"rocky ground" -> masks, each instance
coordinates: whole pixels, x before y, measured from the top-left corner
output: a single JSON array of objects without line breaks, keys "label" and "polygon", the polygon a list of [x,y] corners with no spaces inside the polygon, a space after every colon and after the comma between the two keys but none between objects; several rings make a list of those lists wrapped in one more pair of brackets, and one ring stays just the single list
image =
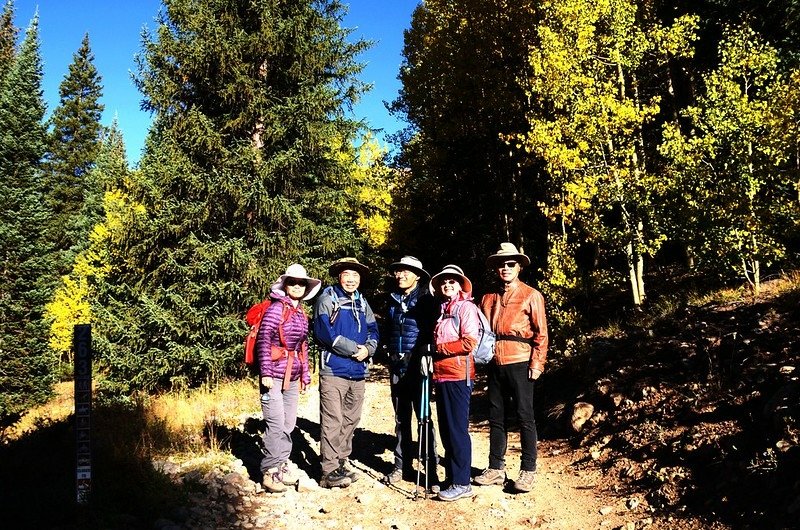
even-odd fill
[{"label": "rocky ground", "polygon": [[[209,468],[200,461],[156,463],[157,467],[193,491],[191,504],[158,521],[158,528],[328,528],[333,529],[404,528],[681,529],[800,529],[800,379],[797,367],[800,348],[800,306],[797,292],[772,296],[767,291],[760,302],[716,302],[694,307],[679,301],[662,317],[627,327],[617,335],[588,338],[584,355],[554,362],[537,387],[539,436],[539,469],[533,492],[517,495],[497,486],[477,489],[477,496],[450,504],[414,494],[414,482],[388,487],[378,479],[392,468],[393,419],[385,370],[378,364],[368,382],[362,422],[356,434],[352,464],[362,478],[347,489],[327,490],[318,488],[318,394],[312,387],[302,401],[293,458],[305,475],[296,489],[280,495],[264,493],[257,481],[259,418],[255,413],[236,427],[210,426],[209,435],[221,442],[228,461]],[[479,378],[472,404],[473,476],[486,464],[488,451],[485,382]],[[517,477],[519,447],[513,436],[509,445],[509,477]]]},{"label": "rocky ground", "polygon": [[[448,504],[420,494],[415,496],[415,483],[405,481],[398,486],[385,486],[379,478],[392,468],[391,436],[393,421],[385,371],[377,367],[367,385],[367,395],[361,424],[356,434],[352,465],[361,478],[349,488],[329,490],[318,488],[318,394],[311,389],[303,400],[296,436],[295,460],[302,468],[300,485],[284,494],[266,494],[257,482],[258,417],[250,417],[235,429],[217,428],[217,435],[223,437],[231,451],[230,462],[217,464],[208,471],[200,472],[204,457],[178,464],[168,461],[157,462],[157,467],[195,490],[191,505],[158,522],[158,528],[304,528],[357,529],[382,528],[393,529],[448,527],[452,529],[495,528],[589,529],[594,528],[668,528],[654,516],[642,494],[615,492],[605,487],[602,468],[578,463],[585,451],[575,451],[565,440],[543,440],[540,445],[539,469],[534,490],[527,494],[514,494],[499,486],[479,488],[475,497]],[[483,421],[472,423],[473,475],[486,463],[488,451],[488,432]],[[515,436],[510,441],[509,476],[515,479],[519,470],[519,445]],[[482,392],[478,388],[475,400],[482,400]]]}]

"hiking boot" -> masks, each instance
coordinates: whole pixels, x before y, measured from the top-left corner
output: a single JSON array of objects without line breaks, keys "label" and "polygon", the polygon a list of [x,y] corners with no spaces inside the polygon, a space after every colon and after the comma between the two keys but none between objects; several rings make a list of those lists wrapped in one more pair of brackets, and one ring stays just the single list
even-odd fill
[{"label": "hiking boot", "polygon": [[349,486],[352,482],[350,478],[342,472],[342,468],[340,467],[322,477],[319,484],[323,488],[329,488],[339,487],[344,488]]},{"label": "hiking boot", "polygon": [[278,493],[285,492],[287,488],[283,481],[282,472],[281,474],[280,468],[270,468],[264,472],[262,484],[266,491],[273,493]]},{"label": "hiking boot", "polygon": [[381,479],[384,484],[394,484],[399,482],[403,480],[404,474],[401,468],[395,467],[391,472],[387,474]]},{"label": "hiking boot", "polygon": [[360,475],[347,465],[348,462],[345,458],[339,461],[340,465],[339,469],[341,473],[348,477],[352,483],[356,482],[359,479]]},{"label": "hiking boot", "polygon": [[470,485],[451,485],[450,487],[437,493],[440,500],[449,502],[458,500],[458,499],[471,497],[475,494]]},{"label": "hiking boot", "polygon": [[299,470],[296,465],[289,461],[288,461],[281,464],[282,482],[287,486],[295,486],[299,481]]},{"label": "hiking boot", "polygon": [[532,489],[534,481],[535,475],[535,471],[531,471],[521,470],[519,477],[514,483],[514,487],[517,491],[522,492],[528,492]]},{"label": "hiking boot", "polygon": [[506,475],[505,471],[491,468],[486,468],[481,474],[473,479],[473,482],[477,485],[481,486],[496,485],[503,485],[506,479]]}]

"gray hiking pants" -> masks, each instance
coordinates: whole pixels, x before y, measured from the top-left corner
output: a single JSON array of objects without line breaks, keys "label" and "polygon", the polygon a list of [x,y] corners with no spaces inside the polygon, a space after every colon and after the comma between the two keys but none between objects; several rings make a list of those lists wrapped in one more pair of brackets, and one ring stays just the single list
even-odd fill
[{"label": "gray hiking pants", "polygon": [[365,380],[354,381],[334,376],[320,376],[320,423],[321,431],[320,450],[322,473],[326,475],[338,468],[341,460],[348,459],[352,451],[353,434],[360,420],[365,391]]},{"label": "gray hiking pants", "polygon": [[266,427],[263,437],[265,455],[261,462],[260,467],[262,471],[277,467],[284,462],[289,460],[292,448],[291,432],[295,429],[299,399],[300,379],[291,381],[288,389],[283,392],[282,387],[283,382],[282,378],[273,378],[273,384],[270,390],[261,394],[261,404],[263,417],[266,423]]}]

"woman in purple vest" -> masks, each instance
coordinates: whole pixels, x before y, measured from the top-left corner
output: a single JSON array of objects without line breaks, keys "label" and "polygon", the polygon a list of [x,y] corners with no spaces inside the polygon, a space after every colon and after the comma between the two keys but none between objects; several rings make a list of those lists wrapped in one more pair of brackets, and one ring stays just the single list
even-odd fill
[{"label": "woman in purple vest", "polygon": [[298,483],[297,469],[289,460],[292,447],[291,434],[295,427],[300,392],[310,383],[308,355],[308,318],[300,301],[313,299],[321,285],[321,280],[309,277],[304,266],[292,263],[271,287],[271,304],[267,309],[260,324],[256,343],[260,372],[261,407],[266,426],[263,437],[265,453],[260,465],[263,476],[262,483],[267,492],[279,493]]}]

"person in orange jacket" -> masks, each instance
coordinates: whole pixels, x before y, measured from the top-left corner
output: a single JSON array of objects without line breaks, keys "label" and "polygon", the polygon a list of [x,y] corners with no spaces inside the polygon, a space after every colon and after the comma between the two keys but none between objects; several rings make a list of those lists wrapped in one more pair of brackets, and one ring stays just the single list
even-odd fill
[{"label": "person in orange jacket", "polygon": [[478,485],[504,484],[506,480],[505,457],[507,446],[507,419],[514,411],[508,409],[511,403],[515,404],[520,429],[521,461],[519,478],[512,484],[517,492],[529,492],[532,488],[535,476],[537,456],[537,433],[534,415],[534,384],[544,371],[548,344],[548,333],[544,300],[540,292],[519,280],[519,272],[531,263],[529,257],[518,251],[515,245],[505,242],[496,253],[487,258],[487,266],[496,272],[500,281],[499,288],[482,296],[480,307],[487,318],[496,337],[495,355],[488,368],[488,385],[490,440],[489,465],[473,482]]},{"label": "person in orange jacket", "polygon": [[431,278],[430,291],[441,301],[441,311],[434,330],[435,352],[433,356],[433,373],[440,434],[445,452],[446,481],[450,487],[439,491],[438,498],[444,501],[453,501],[474,496],[470,481],[472,450],[468,429],[471,393],[475,376],[474,361],[472,351],[477,344],[480,331],[480,323],[477,306],[472,302],[472,285],[459,266],[446,265],[443,270]]}]

